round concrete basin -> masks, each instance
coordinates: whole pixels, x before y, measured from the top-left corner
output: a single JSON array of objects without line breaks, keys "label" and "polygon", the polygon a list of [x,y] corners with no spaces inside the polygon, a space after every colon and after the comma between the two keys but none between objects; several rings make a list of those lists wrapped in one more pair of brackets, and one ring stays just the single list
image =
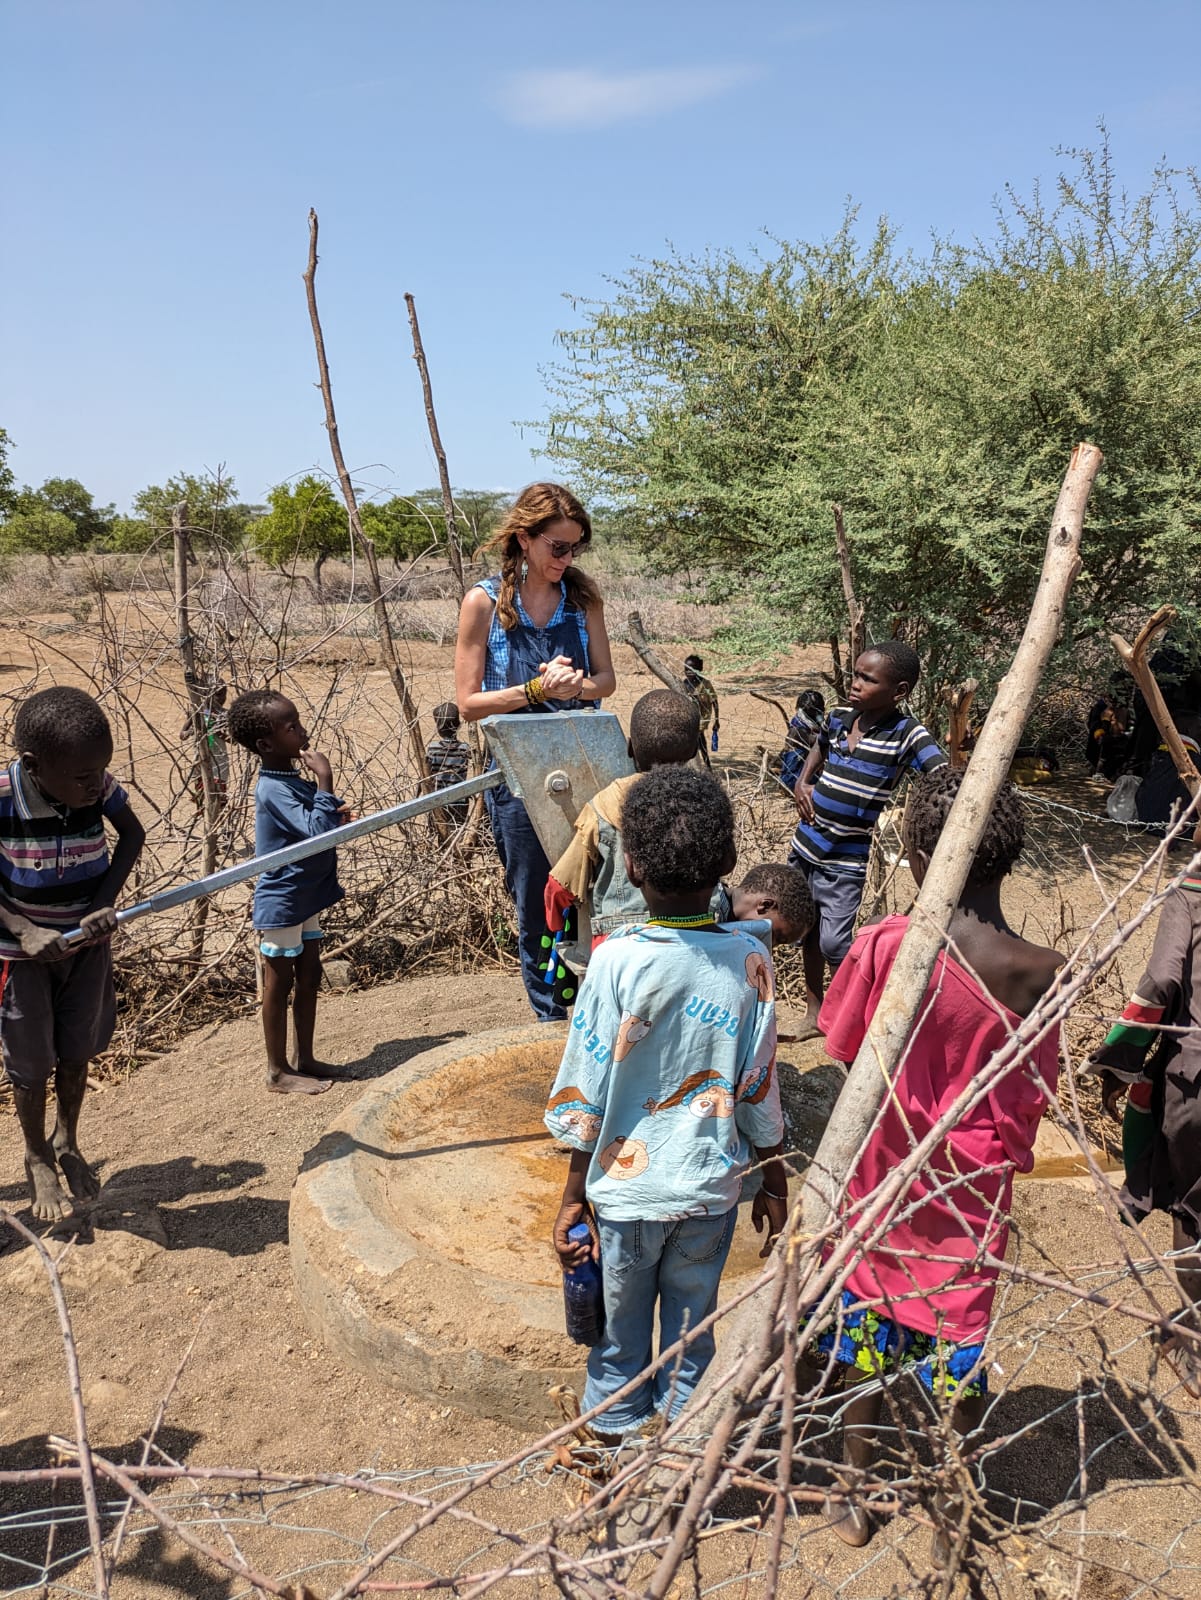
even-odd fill
[{"label": "round concrete basin", "polygon": [[[569,1157],[546,1133],[541,1118],[563,1048],[566,1025],[533,1025],[472,1036],[424,1053],[386,1075],[330,1127],[302,1165],[290,1205],[290,1247],[301,1307],[310,1326],[341,1356],[411,1393],[522,1426],[540,1425],[554,1418],[547,1387],[564,1382],[579,1386],[587,1353],[565,1337],[560,1273],[550,1239]],[[818,1072],[798,1102],[795,1070],[782,1068],[789,1077],[790,1143],[805,1149],[827,1117],[837,1085]],[[731,1296],[759,1270],[759,1239],[742,1207],[722,1293]]]}]

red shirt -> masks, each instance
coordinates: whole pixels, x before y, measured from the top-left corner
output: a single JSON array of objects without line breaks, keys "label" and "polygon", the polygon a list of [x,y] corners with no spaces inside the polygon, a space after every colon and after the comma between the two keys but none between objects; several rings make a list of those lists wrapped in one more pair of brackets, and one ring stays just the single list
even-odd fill
[{"label": "red shirt", "polygon": [[[1045,1037],[1031,1057],[1005,1074],[941,1141],[893,1208],[897,1215],[884,1237],[858,1259],[845,1286],[903,1326],[960,1343],[979,1341],[987,1329],[999,1271],[984,1256],[1000,1260],[1006,1248],[1013,1172],[1032,1168],[1035,1132],[1058,1076],[1058,1028]],[[973,977],[944,953],[940,957],[918,1014],[918,1023],[886,1103],[848,1185],[848,1222],[858,1215],[854,1202],[870,1196],[927,1133],[1022,1020],[985,994]],[[830,1056],[848,1063],[853,1060],[876,1008],[909,919],[894,915],[861,932],[832,982],[819,1016]]]}]

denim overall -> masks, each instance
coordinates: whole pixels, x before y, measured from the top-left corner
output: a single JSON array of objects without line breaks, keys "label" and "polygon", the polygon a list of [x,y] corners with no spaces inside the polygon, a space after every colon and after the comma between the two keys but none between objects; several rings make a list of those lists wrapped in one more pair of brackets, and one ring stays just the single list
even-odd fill
[{"label": "denim overall", "polygon": [[[551,867],[531,823],[525,806],[503,783],[485,792],[485,800],[507,888],[516,906],[522,976],[530,1003],[539,1021],[562,1020],[567,1011],[556,1002],[541,970],[542,938],[546,929],[544,894]],[[540,666],[558,656],[568,657],[576,668],[590,672],[585,614],[567,600],[565,585],[561,587],[561,603],[547,625],[539,629],[529,619],[516,596],[517,624],[507,631],[502,628],[494,610],[490,627],[483,689],[490,690],[519,685],[538,675]],[[530,714],[578,709],[587,702],[572,700],[548,701],[527,709]],[[479,583],[495,605],[499,593],[500,577],[492,577]]]}]

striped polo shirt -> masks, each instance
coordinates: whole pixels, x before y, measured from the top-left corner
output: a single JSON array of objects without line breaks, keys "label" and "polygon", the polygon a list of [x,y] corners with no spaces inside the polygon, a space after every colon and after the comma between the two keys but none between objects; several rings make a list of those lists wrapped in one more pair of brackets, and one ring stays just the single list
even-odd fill
[{"label": "striped polo shirt", "polygon": [[789,856],[790,864],[805,863],[848,874],[865,875],[873,828],[895,789],[906,772],[929,772],[946,764],[946,757],[926,728],[911,717],[896,711],[863,733],[852,753],[847,742],[855,718],[849,708],[833,711],[818,741],[826,762],[813,791],[815,823],[798,822]]},{"label": "striped polo shirt", "polygon": [[[92,806],[77,808],[58,807],[42,795],[18,759],[0,773],[0,895],[11,909],[40,926],[66,932],[78,926],[80,918],[90,910],[97,884],[110,867],[103,819],[118,815],[128,804],[128,795],[106,771],[101,799]],[[23,959],[19,944],[6,929],[0,926],[0,960]]]}]

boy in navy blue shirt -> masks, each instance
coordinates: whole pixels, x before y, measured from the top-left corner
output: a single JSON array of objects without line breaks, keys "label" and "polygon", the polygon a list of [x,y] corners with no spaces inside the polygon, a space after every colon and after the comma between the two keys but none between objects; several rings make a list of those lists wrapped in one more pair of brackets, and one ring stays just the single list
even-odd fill
[{"label": "boy in navy blue shirt", "polygon": [[[321,976],[320,915],[344,896],[337,877],[336,851],[330,850],[260,875],[253,900],[253,924],[264,961],[262,1013],[268,1065],[268,1088],[273,1092],[322,1093],[339,1072],[314,1057],[315,1015]],[[255,690],[239,696],[229,710],[228,727],[234,740],[259,757],[262,764],[255,792],[255,849],[261,855],[339,827],[347,810],[334,793],[329,759],[309,750],[309,739],[295,704],[274,690]],[[290,1067],[287,1052],[287,1016],[290,997],[296,1042],[296,1067]],[[312,774],[316,784],[293,770],[297,760]]]},{"label": "boy in navy blue shirt", "polygon": [[894,638],[872,646],[855,660],[847,709],[833,711],[811,748],[794,789],[800,815],[787,862],[806,873],[819,918],[804,941],[803,956],[807,995],[806,1036],[817,1033],[817,1017],[823,993],[826,963],[836,971],[850,948],[865,881],[872,836],[877,821],[906,772],[926,773],[946,764],[946,757],[925,727],[899,709],[918,682],[920,662],[911,646]]}]

